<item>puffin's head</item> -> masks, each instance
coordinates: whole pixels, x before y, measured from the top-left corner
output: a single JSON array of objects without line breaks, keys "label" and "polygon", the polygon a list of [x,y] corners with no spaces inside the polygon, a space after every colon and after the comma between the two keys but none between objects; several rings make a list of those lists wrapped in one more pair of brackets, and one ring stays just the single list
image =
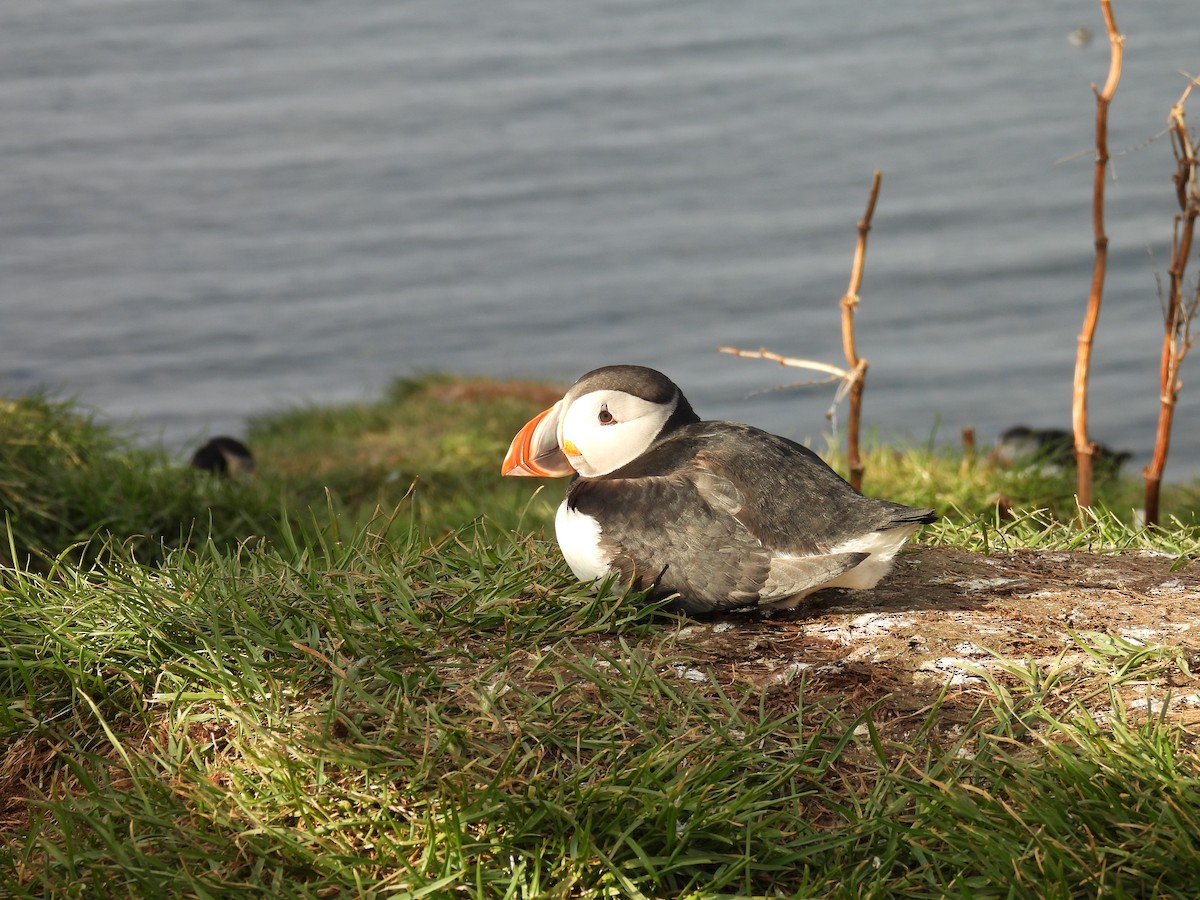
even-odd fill
[{"label": "puffin's head", "polygon": [[677,386],[661,372],[640,366],[622,365],[598,368],[581,377],[557,404],[530,420],[513,439],[501,469],[503,475],[553,477],[578,473],[584,477],[598,477],[616,470],[642,455],[668,427],[699,420]]}]

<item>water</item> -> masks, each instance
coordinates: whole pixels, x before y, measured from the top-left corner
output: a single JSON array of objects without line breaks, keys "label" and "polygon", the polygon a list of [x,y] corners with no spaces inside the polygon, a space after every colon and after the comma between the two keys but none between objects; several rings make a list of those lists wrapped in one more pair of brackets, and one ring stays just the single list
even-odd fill
[{"label": "water", "polygon": [[[833,387],[755,394],[812,375],[715,353],[725,343],[840,363],[839,309],[873,170],[884,170],[858,319],[859,352],[870,361],[865,423],[893,436],[954,440],[965,425],[989,441],[1011,423],[1069,427],[1073,361],[1090,279],[1094,101],[1089,84],[1106,78],[1109,51],[1097,2],[840,3],[521,0],[505,2],[81,0],[0,6],[0,394],[46,387],[78,398],[145,437],[182,450],[213,432],[241,432],[247,417],[289,406],[373,398],[391,378],[435,369],[569,381],[591,367],[621,361],[654,365],[680,381],[702,415],[742,420],[819,443]],[[1174,203],[1170,143],[1156,136],[1186,82],[1179,70],[1200,71],[1194,0],[1118,3],[1116,19],[1127,36],[1126,65],[1110,118],[1109,276],[1093,365],[1092,434],[1147,461],[1154,436],[1161,323],[1154,275],[1165,276]],[[1168,476],[1200,472],[1200,359],[1187,360]],[[1096,33],[1088,46],[1072,46],[1067,35],[1083,26]]]}]

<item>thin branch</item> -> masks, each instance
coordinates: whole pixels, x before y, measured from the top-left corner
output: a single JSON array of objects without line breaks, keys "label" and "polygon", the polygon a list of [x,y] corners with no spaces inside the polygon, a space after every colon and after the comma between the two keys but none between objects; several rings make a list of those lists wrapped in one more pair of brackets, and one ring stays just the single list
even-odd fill
[{"label": "thin branch", "polygon": [[1167,295],[1164,306],[1164,331],[1160,367],[1160,403],[1153,459],[1143,471],[1145,483],[1145,520],[1148,525],[1158,525],[1161,482],[1169,449],[1174,414],[1181,385],[1179,373],[1182,362],[1195,340],[1191,332],[1192,321],[1200,302],[1200,282],[1196,286],[1195,296],[1186,302],[1183,297],[1185,273],[1193,242],[1196,221],[1200,214],[1200,188],[1198,184],[1198,162],[1195,147],[1185,121],[1185,103],[1191,91],[1200,81],[1194,78],[1186,87],[1179,101],[1172,108],[1167,121],[1177,168],[1172,178],[1180,211],[1174,218]]},{"label": "thin branch", "polygon": [[1108,239],[1104,227],[1104,197],[1108,162],[1107,129],[1108,109],[1121,75],[1124,38],[1118,30],[1112,13],[1111,0],[1100,0],[1110,44],[1110,68],[1104,88],[1097,91],[1093,84],[1097,104],[1095,130],[1096,152],[1093,191],[1093,221],[1095,252],[1091,288],[1083,326],[1079,336],[1073,388],[1072,416],[1078,472],[1078,503],[1081,508],[1091,507],[1092,502],[1094,442],[1090,440],[1088,430],[1088,385],[1092,348],[1101,305],[1106,269]]},{"label": "thin branch", "polygon": [[848,368],[858,374],[849,389],[850,405],[848,420],[847,452],[850,483],[857,489],[861,489],[864,470],[860,449],[860,432],[862,397],[866,376],[867,362],[858,357],[854,331],[854,312],[858,305],[868,237],[882,179],[882,172],[877,170],[874,174],[867,206],[863,217],[858,224],[858,238],[847,293],[841,298],[843,348]]},{"label": "thin branch", "polygon": [[974,428],[970,427],[964,427],[961,432],[963,449],[963,457],[960,469],[964,474],[974,466],[977,460],[977,451],[976,436]]},{"label": "thin branch", "polygon": [[858,237],[847,293],[840,299],[843,347],[847,362],[846,369],[816,361],[782,356],[764,348],[754,351],[730,347],[719,347],[717,351],[745,358],[756,358],[774,361],[782,365],[809,369],[826,373],[842,381],[834,405],[834,409],[845,393],[849,392],[850,402],[847,442],[847,453],[850,482],[856,489],[861,489],[864,469],[860,449],[860,429],[862,397],[868,362],[858,356],[855,342],[853,313],[858,304],[868,236],[883,174],[876,170],[864,216],[858,223]]},{"label": "thin branch", "polygon": [[830,375],[835,379],[845,379],[851,374],[844,369],[833,365],[817,361],[782,356],[762,348],[756,351],[752,351],[729,347],[719,347],[717,351],[745,358],[759,358],[776,362],[784,366],[803,368],[823,372]]}]

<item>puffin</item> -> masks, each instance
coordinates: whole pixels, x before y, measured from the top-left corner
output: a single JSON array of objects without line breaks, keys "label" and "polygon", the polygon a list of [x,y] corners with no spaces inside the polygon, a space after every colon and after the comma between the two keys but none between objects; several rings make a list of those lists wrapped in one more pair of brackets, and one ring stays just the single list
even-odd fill
[{"label": "puffin", "polygon": [[[1033,429],[1024,425],[1017,425],[1006,430],[988,457],[989,462],[1004,469],[1018,468],[1033,469],[1045,475],[1057,475],[1077,465],[1074,436],[1072,432],[1060,429]],[[1096,443],[1093,463],[1095,473],[1102,477],[1114,478],[1133,454],[1127,451],[1116,451],[1101,443]]]},{"label": "puffin", "polygon": [[525,424],[512,440],[501,469],[506,476],[572,477],[555,518],[556,537],[567,564],[581,582],[597,581],[613,574],[669,609],[692,615],[745,608],[792,609],[811,593],[826,588],[871,589],[887,574],[900,547],[921,525],[935,521],[934,511],[863,496],[804,445],[748,425],[700,419],[677,385],[656,369],[629,364],[600,367],[580,377],[560,400]]},{"label": "puffin", "polygon": [[249,476],[254,473],[255,465],[253,456],[249,448],[242,442],[235,438],[223,435],[212,438],[197,450],[192,456],[191,465],[198,470],[211,472],[221,476]]}]

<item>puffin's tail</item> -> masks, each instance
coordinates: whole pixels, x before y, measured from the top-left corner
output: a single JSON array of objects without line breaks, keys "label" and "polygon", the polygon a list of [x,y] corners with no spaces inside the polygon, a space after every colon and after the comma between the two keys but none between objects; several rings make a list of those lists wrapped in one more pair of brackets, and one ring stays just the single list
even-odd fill
[{"label": "puffin's tail", "polygon": [[889,530],[895,528],[901,528],[933,523],[938,517],[933,509],[923,508],[913,508],[897,504],[889,504],[891,507],[889,516],[885,522],[881,524],[880,530]]}]

